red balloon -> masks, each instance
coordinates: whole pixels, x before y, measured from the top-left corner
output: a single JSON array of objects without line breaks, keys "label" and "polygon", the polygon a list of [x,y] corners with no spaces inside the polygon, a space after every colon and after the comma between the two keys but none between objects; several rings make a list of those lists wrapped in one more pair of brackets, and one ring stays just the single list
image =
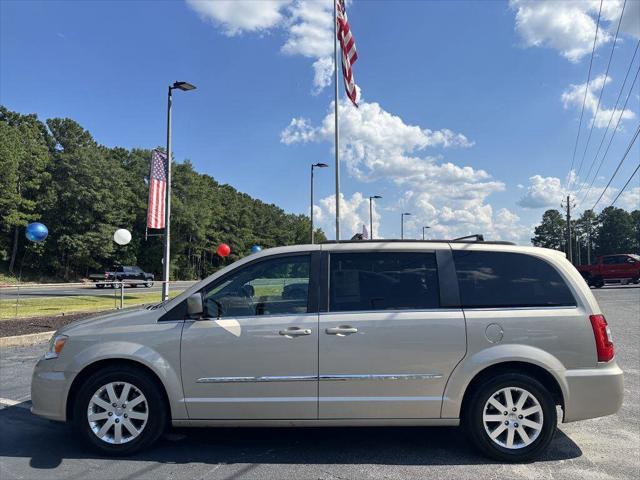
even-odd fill
[{"label": "red balloon", "polygon": [[217,250],[217,254],[222,257],[226,257],[230,254],[231,250],[228,244],[223,243],[218,246]]}]

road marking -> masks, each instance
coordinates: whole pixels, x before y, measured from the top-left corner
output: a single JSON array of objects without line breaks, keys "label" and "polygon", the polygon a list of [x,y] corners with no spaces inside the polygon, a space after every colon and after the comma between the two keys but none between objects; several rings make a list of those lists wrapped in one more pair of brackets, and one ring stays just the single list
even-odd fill
[{"label": "road marking", "polygon": [[0,397],[0,406],[9,407],[13,407],[15,406],[19,408],[27,409],[31,408],[29,404],[27,404],[28,400],[22,401],[18,401],[10,399]]}]

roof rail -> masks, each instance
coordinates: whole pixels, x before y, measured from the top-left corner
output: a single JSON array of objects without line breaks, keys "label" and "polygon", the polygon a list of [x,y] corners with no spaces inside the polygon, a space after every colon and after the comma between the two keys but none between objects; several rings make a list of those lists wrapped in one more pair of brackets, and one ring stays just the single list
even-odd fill
[{"label": "roof rail", "polygon": [[396,239],[352,240],[342,240],[338,242],[334,240],[328,240],[317,243],[319,244],[333,244],[342,243],[347,244],[378,243],[473,243],[477,242],[489,245],[516,245],[516,243],[507,241],[487,241],[481,240],[469,241],[466,236],[461,239],[456,239],[452,240],[446,239],[431,239],[427,240],[411,239]]},{"label": "roof rail", "polygon": [[484,242],[484,236],[481,234],[472,234],[474,235],[470,235],[457,238],[456,238],[450,241],[454,242],[461,241],[465,240],[472,239],[472,238],[479,242]]}]

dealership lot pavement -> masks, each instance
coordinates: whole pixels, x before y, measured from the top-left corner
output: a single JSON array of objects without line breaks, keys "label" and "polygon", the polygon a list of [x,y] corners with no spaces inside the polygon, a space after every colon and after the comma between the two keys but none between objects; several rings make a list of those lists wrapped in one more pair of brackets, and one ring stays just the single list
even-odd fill
[{"label": "dealership lot pavement", "polygon": [[454,428],[260,429],[189,429],[173,430],[153,449],[129,458],[110,459],[99,456],[78,443],[68,427],[34,417],[28,412],[30,371],[45,345],[0,350],[0,476],[1,480],[53,478],[58,479],[171,478],[252,479],[302,478],[349,479],[353,478],[418,479],[434,478],[445,479],[517,478],[530,479],[618,479],[635,478],[640,470],[640,287],[604,287],[594,292],[613,330],[618,361],[625,371],[625,400],[621,411],[615,416],[562,425],[545,457],[536,463],[524,465],[504,465],[491,462],[476,453],[467,442],[462,431]]}]

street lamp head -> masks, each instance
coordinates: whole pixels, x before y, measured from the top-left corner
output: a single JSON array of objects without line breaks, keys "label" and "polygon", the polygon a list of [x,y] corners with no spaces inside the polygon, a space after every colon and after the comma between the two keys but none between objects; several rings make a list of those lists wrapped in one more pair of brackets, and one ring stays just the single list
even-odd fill
[{"label": "street lamp head", "polygon": [[187,91],[196,89],[196,86],[187,82],[181,81],[176,81],[171,88],[174,89],[178,89],[183,91]]},{"label": "street lamp head", "polygon": [[324,168],[328,167],[328,164],[324,163],[318,163],[311,165],[314,167]]},{"label": "street lamp head", "polygon": [[370,197],[372,199],[382,199],[383,197],[379,195],[375,195]]},{"label": "street lamp head", "polygon": [[408,216],[413,215],[409,212],[406,212],[401,214],[404,216]]}]

